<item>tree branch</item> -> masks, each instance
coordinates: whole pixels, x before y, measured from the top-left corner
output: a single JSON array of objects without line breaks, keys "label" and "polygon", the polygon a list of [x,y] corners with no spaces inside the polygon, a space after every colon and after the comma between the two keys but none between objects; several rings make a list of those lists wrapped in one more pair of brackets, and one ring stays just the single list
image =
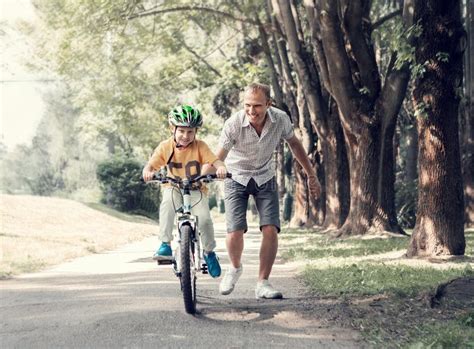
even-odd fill
[{"label": "tree branch", "polygon": [[176,12],[193,11],[200,11],[212,13],[221,16],[232,19],[233,20],[251,24],[258,25],[257,22],[244,18],[240,18],[233,15],[229,13],[218,10],[212,8],[197,6],[182,6],[178,7],[171,8],[158,10],[149,10],[131,15],[129,16],[125,16],[125,18],[130,20],[132,19],[163,14],[166,13]]},{"label": "tree branch", "polygon": [[404,10],[400,9],[388,14],[377,20],[372,24],[371,29],[372,31],[376,29],[382,25],[387,21],[393,18],[402,14],[403,11]]},{"label": "tree branch", "polygon": [[362,86],[368,89],[368,93],[371,98],[377,98],[380,92],[381,87],[380,78],[373,48],[370,44],[370,39],[366,38],[370,35],[370,21],[368,17],[370,8],[369,3],[363,1],[350,1],[344,15],[343,19],[347,34],[353,54],[359,70]]},{"label": "tree branch", "polygon": [[359,96],[359,95],[353,84],[349,62],[345,49],[344,42],[340,27],[337,10],[337,3],[333,0],[321,0],[322,3],[320,17],[322,42],[325,55],[328,59],[328,70],[331,83],[331,90],[341,112],[342,117],[347,122],[351,121],[348,119],[353,113],[353,105],[352,101]]},{"label": "tree branch", "polygon": [[289,49],[294,62],[297,74],[302,86],[303,94],[306,99],[309,109],[312,124],[315,125],[317,133],[324,138],[326,128],[322,125],[326,122],[327,112],[326,107],[321,94],[321,89],[319,77],[317,71],[310,66],[314,60],[308,58],[308,53],[299,39],[296,22],[294,16],[296,15],[292,12],[291,5],[285,0],[278,0],[276,10],[278,11],[287,35]]},{"label": "tree branch", "polygon": [[312,37],[312,41],[315,50],[317,63],[320,71],[323,84],[326,90],[331,94],[331,86],[327,64],[327,62],[321,40],[320,29],[320,19],[319,17],[320,9],[316,9],[316,6],[314,0],[305,0],[304,3],[311,28]]}]

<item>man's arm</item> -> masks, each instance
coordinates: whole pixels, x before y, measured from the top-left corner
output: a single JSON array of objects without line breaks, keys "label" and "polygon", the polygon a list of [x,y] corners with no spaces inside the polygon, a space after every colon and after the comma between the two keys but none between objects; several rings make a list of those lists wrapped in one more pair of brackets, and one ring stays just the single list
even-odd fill
[{"label": "man's arm", "polygon": [[219,147],[215,154],[220,159],[218,160],[224,161],[226,158],[229,152],[229,151],[226,150],[220,147]]},{"label": "man's arm", "polygon": [[318,179],[317,178],[315,170],[312,165],[301,143],[297,137],[294,134],[292,137],[286,140],[292,152],[296,159],[303,168],[308,178],[308,183],[309,189],[311,194],[315,196],[319,196],[321,191],[321,187]]}]

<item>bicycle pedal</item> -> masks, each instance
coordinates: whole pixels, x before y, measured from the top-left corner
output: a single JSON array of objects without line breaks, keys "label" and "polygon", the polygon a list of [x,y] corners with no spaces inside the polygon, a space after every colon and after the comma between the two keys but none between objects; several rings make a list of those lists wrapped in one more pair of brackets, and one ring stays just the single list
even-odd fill
[{"label": "bicycle pedal", "polygon": [[204,274],[208,274],[208,270],[206,262],[205,264],[204,262],[201,266],[201,272]]},{"label": "bicycle pedal", "polygon": [[172,256],[159,256],[155,257],[155,261],[156,260],[158,265],[174,264],[174,257]]},{"label": "bicycle pedal", "polygon": [[168,265],[173,264],[173,260],[157,260],[157,264],[160,265]]}]

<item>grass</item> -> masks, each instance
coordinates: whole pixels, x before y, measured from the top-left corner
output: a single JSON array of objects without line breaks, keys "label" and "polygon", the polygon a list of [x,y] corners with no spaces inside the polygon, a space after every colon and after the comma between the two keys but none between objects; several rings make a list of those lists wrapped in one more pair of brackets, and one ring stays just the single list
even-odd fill
[{"label": "grass", "polygon": [[439,308],[430,308],[428,300],[435,291],[438,285],[459,277],[474,277],[472,258],[474,254],[474,228],[465,231],[466,245],[465,258],[454,260],[440,260],[432,263],[427,260],[402,258],[411,237],[354,237],[343,239],[334,239],[317,231],[305,231],[285,230],[280,234],[284,260],[304,261],[306,265],[301,274],[301,278],[315,296],[333,300],[337,304],[347,304],[349,310],[343,311],[338,307],[334,307],[334,311],[344,313],[336,319],[347,318],[345,323],[360,330],[368,342],[375,347],[404,348],[474,348],[474,314],[472,309],[459,309],[446,306]]},{"label": "grass", "polygon": [[341,240],[331,240],[319,237],[309,239],[307,244],[312,247],[294,247],[289,249],[282,257],[289,259],[300,258],[318,259],[320,258],[337,257],[364,256],[406,249],[409,241],[409,237],[376,238],[368,240],[353,239]]},{"label": "grass", "polygon": [[0,279],[8,278],[17,274],[35,272],[60,263],[85,255],[112,249],[124,244],[154,235],[158,230],[157,223],[144,217],[126,214],[112,210],[100,204],[93,204],[85,205],[75,201],[58,198],[53,198],[29,196],[0,195],[0,262]]},{"label": "grass", "polygon": [[410,337],[416,338],[416,341],[410,343],[410,348],[474,348],[474,335],[473,328],[474,310],[468,313],[452,320],[449,320],[443,323],[429,321],[421,326],[413,328],[409,333]]},{"label": "grass", "polygon": [[316,294],[326,296],[362,296],[382,294],[386,293],[402,297],[412,297],[423,291],[429,290],[440,284],[461,276],[474,276],[473,270],[467,265],[464,269],[454,268],[441,270],[428,267],[416,268],[404,265],[396,265],[398,266],[380,264],[380,265],[370,262],[362,262],[362,263],[339,266],[321,269],[313,266],[306,268],[302,275],[309,288]]}]

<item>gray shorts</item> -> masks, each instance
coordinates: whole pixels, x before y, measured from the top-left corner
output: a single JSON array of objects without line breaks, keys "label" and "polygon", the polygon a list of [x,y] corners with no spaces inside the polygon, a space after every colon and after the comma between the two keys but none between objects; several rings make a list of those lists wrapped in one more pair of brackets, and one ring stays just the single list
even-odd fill
[{"label": "gray shorts", "polygon": [[243,229],[245,233],[248,229],[246,216],[249,198],[251,194],[255,201],[259,215],[259,221],[260,229],[265,225],[274,225],[280,232],[279,204],[279,200],[276,179],[274,177],[259,187],[252,178],[246,187],[231,179],[225,180],[225,208],[227,232],[233,232]]}]

